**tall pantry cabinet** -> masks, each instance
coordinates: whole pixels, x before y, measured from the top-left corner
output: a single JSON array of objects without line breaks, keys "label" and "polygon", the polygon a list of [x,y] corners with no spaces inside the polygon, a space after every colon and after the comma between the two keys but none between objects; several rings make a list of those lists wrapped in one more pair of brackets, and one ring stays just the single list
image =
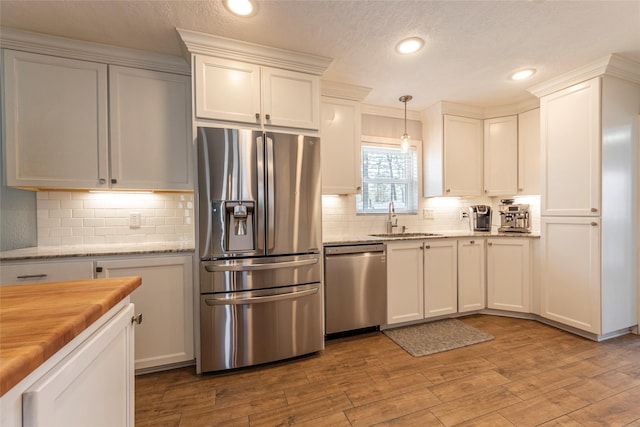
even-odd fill
[{"label": "tall pantry cabinet", "polygon": [[541,208],[541,315],[549,320],[587,333],[588,337],[599,340],[625,333],[637,323],[637,278],[638,177],[638,115],[640,111],[640,65],[613,54],[605,59],[554,81],[534,87],[531,91],[540,97],[542,161]]}]

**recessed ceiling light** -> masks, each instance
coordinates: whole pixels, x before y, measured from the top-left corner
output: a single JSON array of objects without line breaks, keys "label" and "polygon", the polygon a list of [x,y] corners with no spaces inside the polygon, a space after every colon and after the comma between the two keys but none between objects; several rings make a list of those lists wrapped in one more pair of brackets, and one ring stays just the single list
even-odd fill
[{"label": "recessed ceiling light", "polygon": [[226,7],[233,13],[240,16],[249,16],[255,13],[255,7],[254,3],[250,0],[223,0]]},{"label": "recessed ceiling light", "polygon": [[513,80],[523,80],[529,78],[535,74],[537,69],[533,68],[526,68],[528,69],[523,69],[515,72],[509,77]]},{"label": "recessed ceiling light", "polygon": [[398,43],[395,48],[398,53],[404,54],[408,54],[413,53],[421,49],[424,45],[424,40],[418,37],[412,37],[403,40]]}]

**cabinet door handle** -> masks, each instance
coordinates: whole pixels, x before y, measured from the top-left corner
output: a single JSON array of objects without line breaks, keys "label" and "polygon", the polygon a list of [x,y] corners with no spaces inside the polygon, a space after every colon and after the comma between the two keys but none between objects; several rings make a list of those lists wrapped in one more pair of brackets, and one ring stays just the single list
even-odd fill
[{"label": "cabinet door handle", "polygon": [[596,222],[591,222],[590,225],[593,226],[598,226],[598,223]]},{"label": "cabinet door handle", "polygon": [[103,272],[103,267],[98,266],[97,268],[96,266],[96,272],[99,273]]},{"label": "cabinet door handle", "polygon": [[17,276],[17,279],[30,279],[41,278],[45,278],[49,275],[45,274],[31,274],[29,275],[21,275]]},{"label": "cabinet door handle", "polygon": [[266,114],[265,116],[266,120],[270,120],[270,114]]},{"label": "cabinet door handle", "polygon": [[471,239],[470,244],[475,244],[475,242],[476,241],[472,240]]},{"label": "cabinet door handle", "polygon": [[255,117],[257,121],[258,120],[260,119],[260,113],[255,113]]},{"label": "cabinet door handle", "polygon": [[599,211],[598,210],[597,208],[596,208],[591,208],[590,211],[594,213]]},{"label": "cabinet door handle", "polygon": [[493,243],[489,242],[487,244],[488,246],[492,246]]},{"label": "cabinet door handle", "polygon": [[432,247],[429,245],[425,245],[425,249],[429,249]]},{"label": "cabinet door handle", "polygon": [[133,316],[132,315],[131,321],[132,325],[134,323],[139,325],[142,323],[143,319],[143,315],[141,313]]},{"label": "cabinet door handle", "polygon": [[102,178],[99,179],[99,184],[103,184],[102,185],[106,184],[106,179]]},{"label": "cabinet door handle", "polygon": [[112,185],[113,184],[117,184],[117,179],[113,178],[111,180]]},{"label": "cabinet door handle", "polygon": [[451,190],[450,189],[446,189],[446,191],[448,194]]},{"label": "cabinet door handle", "polygon": [[484,193],[488,193],[488,190],[484,190]]},{"label": "cabinet door handle", "polygon": [[523,192],[525,190],[522,188],[518,188],[519,193],[520,192]]}]

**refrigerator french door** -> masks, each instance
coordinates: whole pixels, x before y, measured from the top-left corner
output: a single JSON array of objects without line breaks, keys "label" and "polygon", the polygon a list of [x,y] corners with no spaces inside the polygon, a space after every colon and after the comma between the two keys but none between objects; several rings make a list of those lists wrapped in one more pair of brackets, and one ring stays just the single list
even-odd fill
[{"label": "refrigerator french door", "polygon": [[212,371],[242,367],[284,359],[321,350],[323,346],[323,292],[321,280],[321,200],[319,150],[319,138],[247,130],[200,127],[198,131],[198,247],[200,259],[200,371]]}]

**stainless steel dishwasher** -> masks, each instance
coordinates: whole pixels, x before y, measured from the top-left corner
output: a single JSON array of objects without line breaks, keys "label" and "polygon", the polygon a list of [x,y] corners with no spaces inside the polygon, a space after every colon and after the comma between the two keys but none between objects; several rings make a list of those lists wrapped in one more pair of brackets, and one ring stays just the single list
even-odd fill
[{"label": "stainless steel dishwasher", "polygon": [[379,329],[379,325],[386,323],[386,303],[387,299],[386,266],[386,246],[381,242],[371,244],[341,245],[326,245],[324,249],[325,287],[325,333],[328,335],[367,328],[374,328]]}]

